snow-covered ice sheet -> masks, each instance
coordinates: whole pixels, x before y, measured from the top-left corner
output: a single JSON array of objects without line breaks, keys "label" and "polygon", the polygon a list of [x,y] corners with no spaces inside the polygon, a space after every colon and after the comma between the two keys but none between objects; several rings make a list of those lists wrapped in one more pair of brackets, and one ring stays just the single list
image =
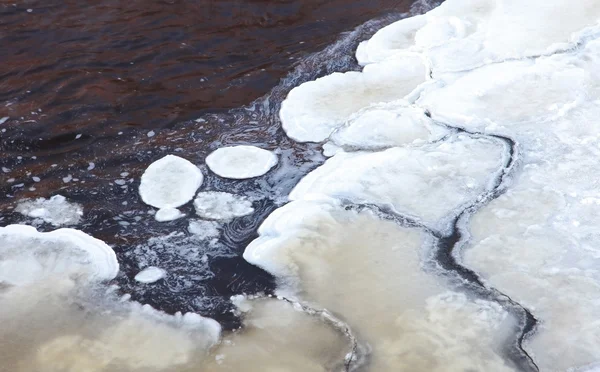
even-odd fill
[{"label": "snow-covered ice sheet", "polygon": [[239,179],[244,179],[257,177],[265,174],[278,163],[277,155],[270,151],[253,146],[243,145],[236,146],[224,147],[216,150],[207,156],[206,163],[211,171],[224,178]]},{"label": "snow-covered ice sheet", "polygon": [[502,169],[507,150],[502,143],[494,139],[480,138],[463,135],[459,135],[446,141],[415,147],[396,147],[378,152],[359,152],[351,153],[339,152],[314,171],[303,178],[290,194],[290,200],[310,200],[336,198],[360,204],[369,203],[376,204],[382,207],[391,207],[394,211],[417,218],[432,228],[446,229],[445,223],[455,215],[455,211],[473,202],[490,187],[497,175]]},{"label": "snow-covered ice sheet", "polygon": [[485,371],[508,371],[512,370],[496,352],[502,342],[502,335],[511,334],[513,320],[497,303],[480,300],[474,301],[463,294],[448,292],[443,283],[421,268],[421,257],[427,253],[422,247],[426,234],[419,229],[399,227],[396,222],[381,220],[374,212],[347,210],[338,205],[312,201],[294,201],[271,214],[260,228],[260,237],[246,249],[244,256],[247,260],[277,275],[280,281],[279,294],[292,298],[296,297],[341,315],[372,349],[370,371],[460,371],[469,369]]},{"label": "snow-covered ice sheet", "polygon": [[76,203],[70,202],[62,195],[55,195],[48,199],[44,198],[39,198],[31,200],[24,200],[19,202],[16,207],[15,211],[32,218],[40,219],[55,226],[72,225],[79,223],[83,214],[83,210],[82,206]]}]

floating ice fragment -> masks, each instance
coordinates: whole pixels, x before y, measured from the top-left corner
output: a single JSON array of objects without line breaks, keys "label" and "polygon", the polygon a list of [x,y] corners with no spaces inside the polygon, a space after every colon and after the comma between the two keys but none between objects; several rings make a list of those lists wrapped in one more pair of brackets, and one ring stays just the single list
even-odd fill
[{"label": "floating ice fragment", "polygon": [[276,155],[273,152],[253,146],[241,145],[239,146],[225,147],[216,150],[207,156],[206,163],[211,170],[218,175],[225,178],[242,179],[257,177],[266,173],[277,164],[278,160]]},{"label": "floating ice fragment", "polygon": [[198,216],[208,219],[221,220],[228,220],[250,214],[254,212],[251,201],[247,200],[245,197],[224,192],[210,191],[198,193],[194,201],[194,205]]},{"label": "floating ice fragment", "polygon": [[203,181],[203,176],[200,170],[193,164],[187,160],[173,155],[168,155],[150,164],[142,176],[139,190],[140,196],[145,203],[158,208],[176,208],[186,203],[191,200]]},{"label": "floating ice fragment", "polygon": [[0,118],[0,125],[6,122],[9,118],[7,115],[6,117],[4,117]]},{"label": "floating ice fragment", "polygon": [[44,198],[40,198],[32,200],[28,200],[20,201],[14,210],[26,216],[36,218],[40,218],[46,222],[55,226],[68,225],[73,225],[79,223],[81,218],[83,215],[83,209],[80,204],[69,202],[63,195],[55,195],[48,199]]},{"label": "floating ice fragment", "polygon": [[165,207],[166,208],[161,208],[157,211],[155,215],[155,219],[160,222],[172,221],[173,220],[178,219],[185,216],[186,215],[179,210],[175,208]]},{"label": "floating ice fragment", "polygon": [[166,271],[157,267],[151,266],[144,269],[137,274],[134,279],[139,282],[144,283],[153,283],[159,280],[164,278],[166,275]]}]

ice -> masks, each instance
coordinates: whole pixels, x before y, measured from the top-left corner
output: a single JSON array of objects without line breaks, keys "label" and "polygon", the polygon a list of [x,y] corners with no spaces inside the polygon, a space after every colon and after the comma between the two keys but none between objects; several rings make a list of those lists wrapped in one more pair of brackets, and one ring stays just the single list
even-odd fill
[{"label": "ice", "polygon": [[[160,372],[190,370],[207,356],[209,349],[219,341],[220,327],[217,322],[192,313],[169,315],[156,311],[150,307],[128,302],[118,303],[87,298],[88,304],[80,298],[65,299],[52,290],[39,297],[43,300],[37,303],[23,293],[10,292],[0,297],[0,318],[7,326],[0,331],[5,341],[0,357],[4,369],[17,372],[40,371],[49,372],[82,371],[91,372],[151,370]],[[30,288],[28,293],[36,294],[34,289]],[[89,310],[81,306],[90,306]]]},{"label": "ice", "polygon": [[207,156],[206,163],[211,171],[224,178],[240,179],[253,178],[263,175],[276,165],[278,161],[277,155],[270,151],[253,146],[240,145],[238,146],[225,147],[216,150]]},{"label": "ice", "polygon": [[212,359],[207,359],[200,370],[209,372],[228,371],[261,372],[266,371],[305,372],[319,372],[343,370],[344,355],[350,351],[350,344],[341,331],[335,329],[319,316],[306,313],[284,301],[266,298],[247,301],[250,305],[245,314],[244,326],[243,330],[225,336],[219,346],[211,352]]},{"label": "ice", "polygon": [[373,150],[410,144],[418,144],[439,139],[446,133],[444,129],[434,124],[421,108],[410,106],[406,101],[396,101],[388,104],[376,104],[360,111],[349,118],[347,122],[332,133],[330,140],[338,147],[354,149]]},{"label": "ice", "polygon": [[145,203],[158,208],[176,208],[186,203],[191,200],[203,181],[203,176],[200,170],[193,164],[187,160],[173,155],[167,155],[151,164],[142,175],[139,190],[140,196]]},{"label": "ice", "polygon": [[28,217],[43,219],[42,220],[55,226],[70,225],[74,225],[79,223],[83,214],[83,208],[79,204],[67,201],[65,197],[61,195],[55,195],[48,199],[44,198],[40,198],[32,200],[26,200],[20,201],[14,210]]},{"label": "ice", "polygon": [[448,292],[440,281],[421,267],[421,257],[427,253],[423,246],[425,235],[420,229],[399,227],[396,222],[381,220],[374,212],[346,210],[339,205],[312,201],[294,201],[271,214],[259,229],[260,237],[247,247],[244,256],[248,261],[264,268],[279,278],[278,294],[303,300],[339,314],[372,349],[369,371],[461,371],[465,370],[500,371],[512,370],[495,351],[501,341],[512,329],[512,320],[498,304],[482,300],[472,300],[463,294]]},{"label": "ice", "polygon": [[566,50],[576,45],[587,32],[580,32],[596,25],[600,19],[600,4],[594,0],[581,0],[574,6],[570,1],[564,0],[547,1],[543,0],[520,1],[516,0],[456,0],[446,2],[423,16],[401,20],[378,31],[371,40],[362,43],[357,51],[357,58],[361,64],[377,63],[389,58],[416,52],[422,53],[430,59],[435,72],[468,70],[488,63],[552,53],[558,50]]},{"label": "ice", "polygon": [[163,222],[175,220],[185,216],[186,215],[179,210],[175,208],[165,207],[166,208],[161,208],[157,211],[155,215],[155,219],[160,222]]},{"label": "ice", "polygon": [[383,207],[390,207],[396,212],[418,218],[432,228],[444,228],[442,219],[448,219],[454,211],[472,202],[489,188],[496,174],[502,169],[506,150],[502,144],[495,140],[459,135],[447,141],[424,145],[420,147],[397,147],[374,153],[338,153],[328,160],[320,167],[303,178],[290,194],[290,200],[311,200],[336,198],[360,204],[373,203]]},{"label": "ice", "polygon": [[423,60],[416,55],[388,60],[377,66],[366,66],[362,72],[335,73],[301,85],[291,90],[281,107],[280,116],[283,128],[289,137],[300,142],[319,142],[324,140],[352,114],[372,104],[393,101],[403,98],[413,91],[416,87],[426,79],[426,70]]},{"label": "ice", "polygon": [[45,233],[39,232],[33,227],[22,225],[11,225],[4,227],[0,227],[0,283],[17,286],[46,280],[57,277],[66,278],[84,282],[98,282],[113,279],[119,271],[119,266],[114,251],[105,243],[78,230],[64,228]]},{"label": "ice", "polygon": [[144,269],[137,274],[134,278],[137,281],[143,283],[153,283],[159,280],[164,278],[166,275],[166,271],[160,268],[153,266],[151,266]]},{"label": "ice", "polygon": [[254,212],[251,201],[242,196],[224,192],[210,191],[198,193],[194,200],[194,204],[197,215],[205,219],[224,220],[228,220],[250,214]]},{"label": "ice", "polygon": [[188,231],[192,234],[196,235],[201,240],[206,239],[217,238],[220,234],[219,230],[220,226],[218,222],[212,221],[195,220],[191,220],[188,225]]},{"label": "ice", "polygon": [[[474,215],[469,223],[470,241],[461,253],[465,265],[476,270],[488,283],[529,309],[539,321],[536,331],[524,345],[541,370],[581,370],[600,361],[600,325],[596,319],[600,308],[600,255],[597,250],[600,245],[598,190],[600,144],[597,119],[600,115],[599,87],[600,40],[594,39],[569,52],[530,60],[507,62],[486,66],[458,76],[442,75],[443,87],[426,92],[417,103],[430,111],[433,118],[472,130],[503,135],[516,139],[520,145],[519,165],[506,192]],[[553,4],[566,13],[589,12],[588,17],[597,17],[600,11],[585,2],[563,6],[558,2]],[[562,24],[563,16],[555,23]],[[571,24],[571,17],[564,23]]]}]

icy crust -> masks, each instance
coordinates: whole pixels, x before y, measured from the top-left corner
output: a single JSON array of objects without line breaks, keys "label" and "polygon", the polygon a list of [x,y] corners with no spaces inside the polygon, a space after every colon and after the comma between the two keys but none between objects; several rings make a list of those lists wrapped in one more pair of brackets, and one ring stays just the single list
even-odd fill
[{"label": "icy crust", "polygon": [[144,203],[148,204],[157,208],[176,208],[186,203],[191,200],[203,181],[203,176],[199,168],[187,160],[173,155],[168,155],[150,164],[142,175],[139,190],[140,195]]},{"label": "icy crust", "polygon": [[270,151],[253,146],[241,145],[239,146],[234,146],[217,149],[206,157],[206,163],[212,172],[224,178],[239,179],[244,179],[257,177],[265,174],[278,163],[277,155]]},{"label": "icy crust", "polygon": [[[600,115],[600,40],[593,40],[573,52],[527,61],[517,61],[487,66],[459,76],[444,76],[445,87],[425,93],[418,103],[430,110],[434,119],[458,123],[465,128],[510,136],[521,143],[520,170],[515,174],[508,190],[472,217],[469,226],[471,233],[470,243],[462,252],[465,265],[478,271],[488,283],[530,309],[540,321],[535,334],[528,340],[526,347],[541,370],[584,370],[600,361],[600,325],[596,319],[600,309],[600,261],[599,248],[600,197],[598,186],[600,143],[598,119]],[[581,12],[584,4],[573,6]]]},{"label": "icy crust", "polygon": [[353,71],[344,73],[335,73],[301,85],[291,90],[287,97],[283,102],[279,113],[283,128],[289,137],[300,142],[319,142],[324,140],[352,114],[374,103],[394,101],[403,98],[426,79],[427,72],[423,60],[417,56],[407,56],[383,62],[377,66],[366,66],[362,72]]},{"label": "icy crust", "polygon": [[11,225],[4,227],[0,227],[0,283],[17,286],[46,280],[57,277],[68,278],[84,282],[93,282],[106,281],[114,278],[119,270],[119,265],[113,250],[103,242],[77,230],[64,228],[45,233],[39,232],[33,227],[22,225]]},{"label": "icy crust", "polygon": [[228,220],[250,214],[254,212],[251,201],[249,201],[246,197],[224,192],[208,191],[199,193],[194,200],[194,207],[198,216],[206,219],[221,220]]},{"label": "icy crust", "polygon": [[444,221],[455,211],[466,204],[474,202],[476,198],[489,189],[496,175],[502,168],[507,149],[499,141],[463,135],[458,135],[446,141],[417,147],[394,148],[374,153],[352,153],[338,152],[324,164],[303,178],[290,194],[290,200],[314,200],[335,198],[356,203],[370,203],[385,207],[390,207],[398,213],[414,216],[430,227],[444,229]]},{"label": "icy crust", "polygon": [[260,237],[247,247],[243,257],[279,277],[279,294],[299,299],[339,314],[371,349],[369,371],[461,371],[465,370],[508,371],[512,370],[495,351],[500,349],[504,337],[512,332],[513,321],[499,305],[486,301],[470,299],[463,294],[449,292],[431,275],[422,269],[421,260],[424,234],[421,230],[400,227],[395,222],[382,220],[372,212],[347,210],[338,205],[312,201],[294,201],[271,214],[259,229]]},{"label": "icy crust", "polygon": [[32,200],[24,200],[19,202],[15,209],[15,211],[29,217],[40,219],[55,226],[70,225],[74,225],[79,223],[83,214],[83,209],[81,205],[67,201],[65,197],[61,195],[55,195],[48,199],[44,198],[39,198]]},{"label": "icy crust", "polygon": [[448,133],[445,129],[433,123],[423,110],[417,107],[409,105],[406,101],[401,100],[385,104],[376,104],[368,107],[354,114],[340,127],[335,130],[329,138],[333,145],[346,149],[353,150],[359,149],[366,150],[379,150],[385,148],[413,144],[417,145],[437,140]]},{"label": "icy crust", "polygon": [[600,3],[594,0],[581,0],[575,6],[568,0],[547,1],[543,0],[520,1],[516,0],[456,0],[446,2],[424,15],[399,21],[378,31],[370,40],[361,43],[357,51],[357,59],[362,64],[377,63],[391,57],[416,52],[423,53],[431,61],[434,72],[468,70],[488,63],[552,53],[558,50],[566,50],[572,47],[590,32],[589,28],[597,25],[600,18]]}]

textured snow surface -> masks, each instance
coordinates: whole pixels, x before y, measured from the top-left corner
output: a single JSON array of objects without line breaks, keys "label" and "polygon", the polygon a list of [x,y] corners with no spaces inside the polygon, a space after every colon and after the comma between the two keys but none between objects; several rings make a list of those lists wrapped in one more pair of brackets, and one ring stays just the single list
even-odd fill
[{"label": "textured snow surface", "polygon": [[70,225],[75,225],[79,222],[83,214],[83,209],[79,204],[70,202],[62,195],[55,195],[48,199],[44,198],[39,198],[31,200],[23,200],[18,203],[15,211],[32,218],[40,219],[55,226]]},{"label": "textured snow surface", "polygon": [[229,220],[233,218],[250,214],[254,212],[251,201],[244,197],[237,195],[224,192],[209,191],[207,192],[199,192],[194,201],[194,205],[197,215],[205,219],[224,220]]},{"label": "textured snow surface", "polygon": [[203,176],[200,170],[193,164],[187,160],[173,155],[168,155],[150,164],[142,176],[139,190],[140,196],[145,203],[158,208],[176,208],[186,203],[192,199],[196,192],[203,182]]},{"label": "textured snow surface", "polygon": [[0,283],[18,286],[51,279],[56,277],[76,279],[80,281],[90,281],[95,282],[113,279],[118,274],[119,266],[114,251],[103,242],[75,229],[64,228],[45,233],[39,232],[33,227],[22,225],[10,225],[5,227],[0,227]]},{"label": "textured snow surface", "polygon": [[224,178],[239,179],[253,178],[263,175],[276,165],[278,161],[277,155],[270,151],[253,146],[241,145],[239,146],[234,146],[217,149],[206,157],[206,163],[211,171]]}]

